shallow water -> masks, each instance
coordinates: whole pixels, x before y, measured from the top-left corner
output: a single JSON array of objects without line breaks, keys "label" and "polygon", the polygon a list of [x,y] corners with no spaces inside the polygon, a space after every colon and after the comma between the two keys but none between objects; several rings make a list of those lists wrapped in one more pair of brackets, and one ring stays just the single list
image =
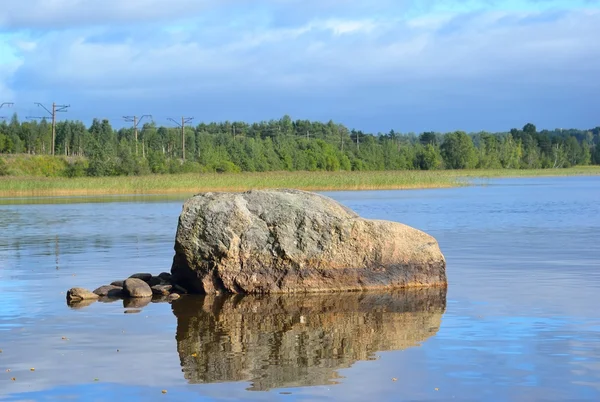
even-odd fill
[{"label": "shallow water", "polygon": [[122,302],[93,304],[77,310],[66,306],[64,291],[73,286],[93,288],[136,272],[168,272],[173,254],[173,240],[183,199],[154,197],[44,200],[26,203],[21,200],[3,200],[0,211],[0,399],[9,401],[70,399],[81,400],[273,400],[484,400],[488,401],[575,400],[600,400],[600,186],[600,177],[493,180],[482,186],[455,189],[326,193],[366,217],[399,221],[429,232],[437,238],[448,262],[448,293],[436,290],[298,297],[187,297],[168,305],[153,303],[140,309],[126,308]]}]

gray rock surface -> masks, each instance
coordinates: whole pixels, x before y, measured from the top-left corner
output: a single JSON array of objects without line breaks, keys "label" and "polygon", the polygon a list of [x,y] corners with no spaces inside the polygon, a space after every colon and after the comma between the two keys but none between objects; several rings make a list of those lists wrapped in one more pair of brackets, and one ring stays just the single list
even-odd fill
[{"label": "gray rock surface", "polygon": [[151,298],[153,294],[150,286],[145,282],[141,279],[135,278],[127,278],[124,283],[124,288],[123,288],[125,295],[134,298],[144,298],[148,297]]},{"label": "gray rock surface", "polygon": [[196,195],[185,203],[180,217],[176,236],[175,255],[171,271],[174,282],[192,293],[273,293],[365,290],[413,287],[446,286],[445,260],[436,240],[430,235],[401,223],[363,219],[350,209],[327,197],[315,193],[285,190],[258,190],[241,193],[207,193]]}]

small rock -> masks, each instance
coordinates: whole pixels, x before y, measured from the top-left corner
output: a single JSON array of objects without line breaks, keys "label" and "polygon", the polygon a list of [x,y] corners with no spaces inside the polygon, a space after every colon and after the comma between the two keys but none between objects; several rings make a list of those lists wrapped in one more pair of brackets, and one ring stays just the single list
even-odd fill
[{"label": "small rock", "polygon": [[67,291],[66,299],[69,301],[95,300],[98,299],[98,295],[86,289],[80,288],[72,288]]},{"label": "small rock", "polygon": [[156,286],[152,286],[152,288],[153,294],[158,295],[169,295],[171,288],[172,290],[172,285],[154,285]]},{"label": "small rock", "polygon": [[33,371],[31,372],[35,371],[35,368],[30,368],[30,371]]},{"label": "small rock", "polygon": [[166,272],[163,272],[159,274],[158,277],[167,282],[172,282],[172,276],[171,274]]},{"label": "small rock", "polygon": [[123,288],[124,286],[124,280],[118,280],[111,282],[111,284],[109,285],[116,286]]},{"label": "small rock", "polygon": [[124,299],[123,302],[123,307],[126,308],[131,308],[140,309],[148,305],[152,301],[152,297],[146,297],[144,298],[132,298]]},{"label": "small rock", "polygon": [[161,390],[162,394],[166,394],[167,392],[167,390],[162,390],[162,392]]},{"label": "small rock", "polygon": [[141,312],[143,310],[139,309],[128,309],[123,312],[126,314],[136,314]]},{"label": "small rock", "polygon": [[153,286],[165,284],[165,282],[160,278],[156,276],[154,276],[147,282],[151,287]]},{"label": "small rock", "polygon": [[151,288],[146,282],[141,279],[137,278],[129,278],[125,280],[123,289],[125,294],[131,297],[137,298],[144,297],[151,297],[153,293]]},{"label": "small rock", "polygon": [[123,292],[123,287],[119,287],[114,285],[105,285],[107,286],[102,286],[94,290],[93,293],[94,293],[101,297],[118,298],[122,296]]},{"label": "small rock", "polygon": [[169,295],[167,299],[170,302],[176,300],[180,298],[180,295],[176,293],[173,293]]},{"label": "small rock", "polygon": [[152,274],[148,273],[138,273],[131,275],[129,278],[141,279],[142,280],[145,282],[149,282],[153,276]]},{"label": "small rock", "polygon": [[172,288],[181,294],[186,294],[187,292],[188,291],[184,288],[176,284]]}]

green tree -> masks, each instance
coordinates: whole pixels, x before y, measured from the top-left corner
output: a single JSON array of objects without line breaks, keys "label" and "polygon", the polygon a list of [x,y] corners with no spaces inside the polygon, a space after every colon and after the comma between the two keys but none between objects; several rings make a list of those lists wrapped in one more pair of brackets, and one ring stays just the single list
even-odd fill
[{"label": "green tree", "polygon": [[419,146],[416,153],[415,166],[417,169],[424,170],[435,170],[441,167],[443,162],[442,157],[439,150],[432,143],[428,143],[424,146]]},{"label": "green tree", "polygon": [[441,151],[445,166],[449,169],[465,169],[474,168],[477,162],[477,157],[472,140],[465,132],[459,131],[458,131],[445,135],[444,140],[441,147]]}]

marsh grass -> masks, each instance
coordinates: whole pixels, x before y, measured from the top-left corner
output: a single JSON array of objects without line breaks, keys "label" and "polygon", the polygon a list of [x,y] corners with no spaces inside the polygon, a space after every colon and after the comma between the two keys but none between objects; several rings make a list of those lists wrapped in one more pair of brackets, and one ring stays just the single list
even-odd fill
[{"label": "marsh grass", "polygon": [[10,176],[0,177],[0,197],[73,196],[100,195],[157,194],[184,194],[211,191],[245,191],[251,189],[278,188],[293,188],[314,191],[408,189],[441,188],[470,185],[471,179],[481,178],[552,176],[587,175],[600,175],[600,167],[578,167],[570,169],[542,170],[481,170],[459,171],[393,171],[349,172],[290,172],[185,174],[165,175],[69,178],[19,177]]}]

